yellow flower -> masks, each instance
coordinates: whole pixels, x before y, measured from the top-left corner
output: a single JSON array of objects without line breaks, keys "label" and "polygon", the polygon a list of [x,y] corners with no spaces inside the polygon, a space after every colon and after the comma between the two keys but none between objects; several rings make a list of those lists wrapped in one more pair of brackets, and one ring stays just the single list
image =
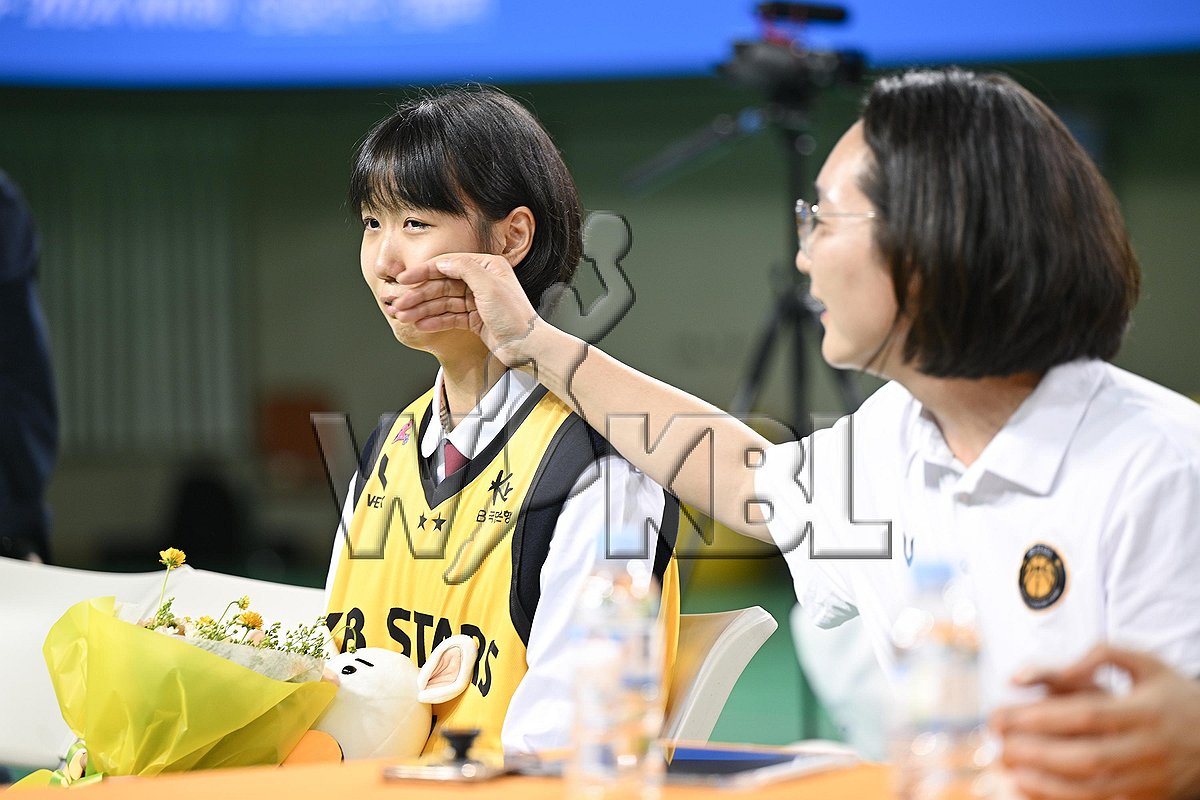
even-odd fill
[{"label": "yellow flower", "polygon": [[209,615],[204,615],[197,620],[197,624],[206,626],[213,624],[213,619]]},{"label": "yellow flower", "polygon": [[237,618],[238,624],[250,629],[261,629],[263,622],[261,615],[257,612],[251,611],[246,611]]},{"label": "yellow flower", "polygon": [[170,570],[182,566],[186,560],[186,554],[181,550],[174,548],[169,548],[160,552],[160,562]]},{"label": "yellow flower", "polygon": [[236,601],[237,606],[244,611],[249,607],[250,602],[250,598],[248,596],[244,596]]}]

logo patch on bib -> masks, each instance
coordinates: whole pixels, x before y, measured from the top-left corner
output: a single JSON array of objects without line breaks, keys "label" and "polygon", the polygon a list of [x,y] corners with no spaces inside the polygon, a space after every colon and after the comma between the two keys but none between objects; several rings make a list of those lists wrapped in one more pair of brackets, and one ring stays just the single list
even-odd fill
[{"label": "logo patch on bib", "polygon": [[1050,546],[1038,543],[1025,552],[1019,572],[1018,584],[1022,599],[1029,608],[1039,610],[1047,608],[1059,600],[1065,591],[1067,577],[1065,565],[1059,554]]}]

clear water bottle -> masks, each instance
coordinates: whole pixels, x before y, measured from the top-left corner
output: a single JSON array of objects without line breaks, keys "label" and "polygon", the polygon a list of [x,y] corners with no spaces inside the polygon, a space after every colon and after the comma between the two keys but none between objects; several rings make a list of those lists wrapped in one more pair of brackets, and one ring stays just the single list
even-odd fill
[{"label": "clear water bottle", "polygon": [[987,797],[991,792],[988,776],[985,771],[991,760],[991,748],[985,730],[979,691],[979,645],[975,609],[968,582],[943,562],[919,564],[913,569],[916,591],[913,603],[899,614],[891,633],[896,657],[896,694],[890,722],[890,752],[896,796],[905,800]]},{"label": "clear water bottle", "polygon": [[573,749],[566,770],[568,796],[576,800],[599,800],[603,798],[638,798],[654,800],[659,797],[665,767],[658,741],[663,722],[662,672],[663,668],[662,634],[658,622],[660,591],[648,564],[641,561],[604,558],[586,581],[575,609],[572,632],[577,668],[574,683]]}]

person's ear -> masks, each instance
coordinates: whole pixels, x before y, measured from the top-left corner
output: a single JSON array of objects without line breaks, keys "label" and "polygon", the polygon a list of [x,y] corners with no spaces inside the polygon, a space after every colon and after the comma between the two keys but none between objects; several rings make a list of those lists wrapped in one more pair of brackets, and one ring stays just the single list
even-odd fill
[{"label": "person's ear", "polygon": [[498,222],[496,232],[500,241],[501,253],[514,267],[523,261],[532,247],[536,223],[531,210],[525,206],[517,206],[504,219]]}]

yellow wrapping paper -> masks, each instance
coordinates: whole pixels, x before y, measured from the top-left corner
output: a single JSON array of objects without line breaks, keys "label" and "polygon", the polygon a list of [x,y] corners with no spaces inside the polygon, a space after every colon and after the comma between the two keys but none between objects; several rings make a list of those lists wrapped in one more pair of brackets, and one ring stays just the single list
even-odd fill
[{"label": "yellow wrapping paper", "polygon": [[98,598],[73,605],[49,631],[43,650],[62,713],[69,728],[87,744],[89,772],[117,775],[152,775],[167,771],[275,764],[284,759],[333,698],[337,688],[324,681],[293,683],[272,679],[185,642],[117,619],[112,598]]}]

